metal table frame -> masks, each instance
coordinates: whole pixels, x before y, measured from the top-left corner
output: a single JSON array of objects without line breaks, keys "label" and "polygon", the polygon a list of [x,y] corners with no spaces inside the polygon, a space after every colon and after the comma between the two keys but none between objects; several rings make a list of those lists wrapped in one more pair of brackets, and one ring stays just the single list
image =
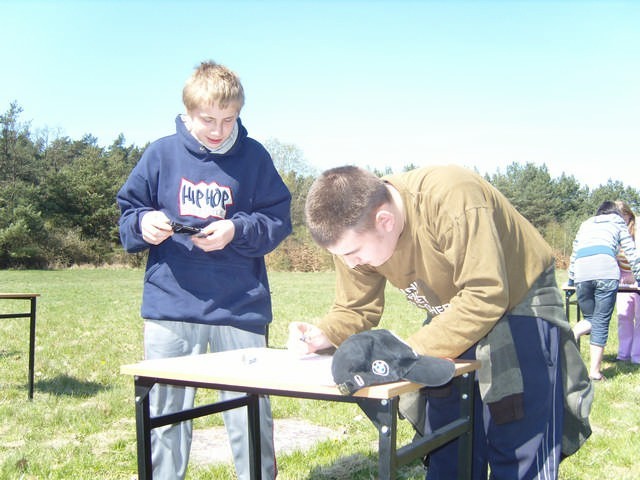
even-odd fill
[{"label": "metal table frame", "polygon": [[35,349],[36,319],[36,298],[40,296],[40,294],[32,293],[0,293],[0,299],[21,300],[30,300],[30,311],[22,313],[0,313],[0,319],[19,318],[30,318],[29,350],[28,383],[28,396],[29,400],[33,400],[34,386],[34,371]]},{"label": "metal table frame", "polygon": [[[152,480],[150,431],[154,428],[246,406],[249,424],[250,473],[252,479],[261,479],[260,431],[258,398],[263,395],[280,396],[308,399],[356,403],[372,422],[378,431],[378,479],[396,479],[398,466],[404,465],[453,440],[460,437],[459,460],[459,479],[471,479],[473,429],[474,373],[480,362],[464,362],[453,381],[458,383],[461,397],[460,417],[420,439],[398,448],[397,443],[397,429],[399,394],[418,390],[421,386],[407,382],[399,382],[389,385],[388,393],[379,398],[368,397],[365,388],[353,396],[342,396],[334,386],[330,388],[336,393],[320,393],[301,390],[249,386],[228,382],[181,380],[159,376],[135,374],[135,366],[123,366],[122,373],[134,374],[136,426],[139,480]],[[195,407],[188,410],[151,418],[149,407],[149,394],[155,383],[242,392],[247,394],[236,398]],[[393,388],[402,384],[402,391]]]},{"label": "metal table frame", "polygon": [[[565,311],[568,321],[570,321],[570,309],[571,305],[575,305],[576,309],[576,321],[580,321],[581,317],[581,310],[578,303],[577,298],[574,300],[570,300],[576,291],[575,286],[564,285],[562,288],[565,293]],[[640,294],[640,288],[637,287],[625,286],[622,285],[618,287],[618,293],[633,293]]]}]

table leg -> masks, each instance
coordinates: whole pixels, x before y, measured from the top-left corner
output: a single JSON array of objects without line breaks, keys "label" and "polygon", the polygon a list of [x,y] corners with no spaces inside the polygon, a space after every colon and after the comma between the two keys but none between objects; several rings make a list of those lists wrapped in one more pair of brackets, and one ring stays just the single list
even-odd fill
[{"label": "table leg", "polygon": [[468,419],[468,428],[465,433],[460,435],[458,455],[459,457],[458,462],[459,468],[458,475],[460,480],[472,479],[472,465],[474,410],[474,390],[475,376],[468,373],[464,373],[459,380],[461,396],[460,405],[461,409],[460,414],[461,418]]},{"label": "table leg", "polygon": [[[138,480],[152,480],[151,430],[163,426],[195,419],[200,417],[233,409],[247,406],[250,442],[249,446],[252,452],[253,463],[250,467],[252,480],[261,480],[260,432],[258,395],[249,394],[234,398],[159,416],[151,417],[149,396],[151,390],[156,383],[164,383],[155,378],[134,376],[135,392],[136,435],[138,464]],[[182,382],[175,385],[188,386]]]},{"label": "table leg", "polygon": [[[565,291],[565,311],[567,320],[570,325],[570,313],[571,297],[575,291]],[[577,292],[576,297],[575,303],[576,307],[576,325],[581,319],[581,312],[579,304],[577,298]],[[580,344],[580,339],[577,340],[578,349],[580,350],[581,345]]]},{"label": "table leg", "polygon": [[396,452],[397,444],[397,413],[399,398],[395,398],[380,401],[381,408],[378,417],[381,425],[378,427],[379,437],[379,459],[378,463],[379,467],[379,479],[392,479],[396,478],[398,464]]},{"label": "table leg", "polygon": [[250,478],[253,480],[261,480],[261,441],[260,424],[259,395],[255,394],[250,394],[248,397],[247,409],[248,421],[249,447],[250,467]]},{"label": "table leg", "polygon": [[154,383],[143,382],[140,378],[135,377],[135,402],[136,424],[137,449],[138,467],[138,480],[152,480],[151,442],[151,421],[150,416],[149,393]]},{"label": "table leg", "polygon": [[[572,304],[571,299],[572,295],[576,292],[572,291],[565,291],[565,311],[567,319],[570,323],[570,305]],[[576,323],[581,320],[581,311],[576,297],[575,303],[576,307]]]},{"label": "table leg", "polygon": [[395,479],[400,465],[404,465],[447,443],[459,438],[459,480],[471,479],[472,465],[473,423],[473,413],[475,378],[473,374],[466,373],[452,380],[458,383],[461,397],[460,414],[458,418],[425,436],[397,449],[397,424],[399,397],[395,397],[387,400],[358,399],[357,403],[363,411],[377,428],[379,433],[379,479]]},{"label": "table leg", "polygon": [[397,449],[397,417],[399,398],[395,397],[390,399],[384,399],[380,400],[363,398],[358,400],[358,404],[362,410],[369,418],[376,427],[379,435],[378,446],[378,452],[379,456],[378,465],[378,479],[390,480],[396,478],[398,464]]},{"label": "table leg", "polygon": [[30,300],[31,304],[30,313],[30,328],[29,351],[29,359],[28,382],[28,398],[32,401],[34,390],[34,379],[35,347],[36,325],[36,297],[32,297]]}]

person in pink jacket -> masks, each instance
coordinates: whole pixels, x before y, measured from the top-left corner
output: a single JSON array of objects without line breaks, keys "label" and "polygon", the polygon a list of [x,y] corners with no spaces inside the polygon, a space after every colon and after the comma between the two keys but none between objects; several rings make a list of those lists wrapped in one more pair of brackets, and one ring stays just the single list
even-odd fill
[{"label": "person in pink jacket", "polygon": [[[640,364],[640,294],[625,292],[618,292],[616,302],[618,325],[618,337],[619,343],[617,359],[621,361],[630,361],[635,364]],[[629,263],[622,250],[617,257],[620,268],[620,286],[638,286],[633,274]],[[635,242],[635,216],[629,205],[622,201],[616,201],[617,206],[621,212],[624,219],[627,224],[630,233]]]}]

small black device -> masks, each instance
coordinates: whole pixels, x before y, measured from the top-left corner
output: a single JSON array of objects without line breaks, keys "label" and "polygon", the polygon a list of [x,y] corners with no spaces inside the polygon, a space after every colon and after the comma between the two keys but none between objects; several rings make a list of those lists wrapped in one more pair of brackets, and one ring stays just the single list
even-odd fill
[{"label": "small black device", "polygon": [[201,229],[199,228],[185,225],[175,222],[171,222],[170,225],[174,233],[193,235],[201,233]]}]

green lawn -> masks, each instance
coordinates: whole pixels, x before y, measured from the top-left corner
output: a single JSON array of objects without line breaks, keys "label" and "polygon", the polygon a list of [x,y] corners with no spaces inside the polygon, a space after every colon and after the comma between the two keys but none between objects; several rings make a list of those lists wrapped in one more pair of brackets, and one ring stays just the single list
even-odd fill
[{"label": "green lawn", "polygon": [[[0,478],[5,479],[131,479],[136,477],[135,429],[132,379],[119,373],[120,365],[140,361],[142,356],[142,322],[138,317],[143,271],[105,268],[56,271],[1,271],[0,292],[39,292],[38,311],[35,396],[33,401],[27,401],[28,319],[0,320]],[[616,324],[614,319],[605,356],[604,372],[609,381],[597,385],[592,417],[593,435],[578,453],[563,462],[561,480],[629,480],[637,477],[640,447],[640,368],[614,362],[617,345]],[[280,479],[375,479],[376,431],[355,405],[273,397],[274,418],[295,418],[332,428],[344,434],[320,443],[310,451],[278,456]],[[288,322],[295,320],[313,321],[324,313],[333,299],[333,273],[284,273],[271,273],[275,320],[271,329],[270,344],[275,347],[285,347]],[[389,290],[383,326],[405,336],[419,327],[423,314],[403,300],[397,291]],[[225,464],[208,467],[191,466],[188,479],[233,478],[233,468]],[[28,302],[1,300],[0,313],[26,308]],[[196,429],[222,424],[219,415],[196,420]],[[402,470],[402,479],[424,478],[419,467],[415,465]],[[216,393],[200,390],[198,402],[210,401]],[[401,438],[408,439],[412,433],[405,422],[401,422]]]}]

